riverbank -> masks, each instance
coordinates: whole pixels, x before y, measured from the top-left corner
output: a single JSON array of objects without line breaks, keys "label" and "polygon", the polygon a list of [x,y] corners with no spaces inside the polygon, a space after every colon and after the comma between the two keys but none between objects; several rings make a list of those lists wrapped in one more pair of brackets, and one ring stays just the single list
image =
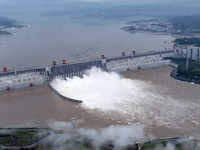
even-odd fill
[{"label": "riverbank", "polygon": [[184,58],[164,58],[167,59],[171,59],[173,63],[169,64],[175,69],[170,73],[170,76],[174,78],[175,79],[185,82],[191,83],[200,84],[200,76],[199,78],[200,70],[200,65],[198,61],[196,61],[189,59],[188,62],[188,67],[186,71],[186,59]]},{"label": "riverbank", "polygon": [[[192,137],[174,137],[155,139],[146,142],[140,141],[134,142],[136,141],[129,142],[125,141],[122,143],[116,143],[117,140],[112,142],[113,138],[112,136],[106,138],[104,142],[96,135],[95,138],[89,137],[78,130],[56,130],[49,128],[0,128],[0,148],[3,149],[46,149],[56,148],[62,147],[69,148],[69,146],[74,149],[82,149],[89,150],[98,148],[105,149],[112,149],[119,148],[125,150],[130,150],[128,149],[137,150],[146,150],[150,148],[153,149],[157,147],[165,148],[169,145],[177,149],[194,148],[199,148],[199,139]],[[55,140],[50,140],[56,136],[59,141],[62,137],[62,142]],[[99,131],[96,131],[100,134],[103,134]],[[99,144],[95,144],[96,141]]]},{"label": "riverbank", "polygon": [[174,68],[174,69],[170,74],[171,77],[177,80],[190,83],[199,84],[200,84],[200,81],[196,81],[192,80],[179,77],[176,76],[176,69],[178,68]]}]

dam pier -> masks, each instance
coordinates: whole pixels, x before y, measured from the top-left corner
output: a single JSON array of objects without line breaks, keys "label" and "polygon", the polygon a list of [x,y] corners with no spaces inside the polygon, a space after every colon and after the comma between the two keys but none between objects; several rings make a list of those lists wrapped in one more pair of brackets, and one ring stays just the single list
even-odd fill
[{"label": "dam pier", "polygon": [[8,70],[4,67],[2,72],[0,72],[0,93],[36,87],[45,86],[49,84],[53,79],[58,78],[62,78],[66,79],[66,77],[71,78],[74,76],[82,77],[86,70],[90,69],[94,66],[102,69],[103,71],[110,72],[112,71],[121,73],[124,72],[134,71],[159,67],[163,66],[170,65],[171,60],[166,60],[162,58],[167,57],[178,57],[178,51],[174,49],[175,50],[170,50],[150,52],[146,53],[137,54],[133,50],[131,55],[127,55],[123,51],[121,56],[113,57],[106,57],[103,55],[101,55],[101,58],[93,60],[70,63],[66,63],[66,60],[62,60],[62,64],[56,64],[56,61],[53,61],[53,64],[49,66],[38,67],[22,69],[12,70]]}]

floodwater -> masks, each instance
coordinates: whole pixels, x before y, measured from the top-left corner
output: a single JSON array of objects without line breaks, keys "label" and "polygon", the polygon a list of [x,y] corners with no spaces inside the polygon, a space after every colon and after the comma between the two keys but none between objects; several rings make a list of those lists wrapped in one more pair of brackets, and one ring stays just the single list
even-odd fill
[{"label": "floodwater", "polygon": [[[18,127],[47,125],[50,122],[55,121],[63,121],[70,122],[72,117],[76,117],[76,119],[84,121],[78,125],[79,127],[83,127],[87,126],[95,128],[103,127],[107,127],[114,124],[114,125],[119,124],[127,125],[128,123],[124,122],[120,122],[112,118],[101,117],[101,114],[95,114],[95,111],[90,112],[86,110],[79,104],[73,103],[62,99],[58,96],[48,87],[43,87],[39,88],[8,93],[0,94],[0,127]],[[143,120],[135,121],[136,124],[140,123],[147,124],[146,131],[151,133],[157,137],[180,136],[196,136],[200,134],[199,129],[199,124],[200,118],[198,117],[199,111],[199,96],[200,86],[193,84],[181,82],[174,79],[169,75],[173,68],[169,67],[163,67],[161,68],[153,69],[130,73],[122,74],[127,78],[139,80],[145,83],[151,84],[154,88],[154,90],[162,96],[166,98],[166,95],[176,100],[176,103],[180,104],[180,108],[189,108],[181,106],[186,104],[189,106],[193,106],[193,108],[189,107],[190,111],[189,113],[185,110],[187,112],[185,118],[182,114],[181,117],[177,114],[170,117],[175,118],[171,120],[166,124],[159,124],[152,118],[151,122],[147,117],[147,121]],[[164,107],[162,113],[162,109],[158,109],[159,113],[163,116],[166,111]],[[155,103],[153,108],[160,107],[160,103]],[[175,111],[167,107],[169,112]],[[163,98],[163,103],[167,103]],[[179,105],[176,105],[177,109],[179,109]],[[182,113],[185,111],[179,111]],[[156,110],[151,110],[154,112]],[[175,124],[177,126],[172,126]],[[169,113],[165,114],[168,115]]]},{"label": "floodwater", "polygon": [[38,88],[19,91],[1,94],[0,97],[0,127],[29,127],[35,126],[37,127],[42,124],[46,125],[46,123],[53,121],[63,121],[70,122],[70,119],[74,117],[81,120],[84,119],[83,125],[102,126],[108,126],[114,122],[108,120],[96,118],[91,114],[86,113],[84,110],[79,107],[79,104],[71,102],[64,100],[54,93],[50,88],[46,86],[47,87],[42,87]]},{"label": "floodwater", "polygon": [[[199,94],[200,86],[197,84],[182,82],[174,79],[170,76],[170,72],[174,69],[170,67],[163,67],[161,68],[148,70],[131,73],[124,74],[125,77],[132,79],[137,79],[149,83],[155,87],[154,92],[159,93],[163,98],[163,103],[167,108],[162,108],[162,104],[156,103],[152,104],[156,110],[157,109],[162,117],[164,118],[170,114],[172,115],[170,121],[165,125],[161,125],[154,128],[153,126],[157,123],[152,121],[152,126],[150,130],[160,137],[161,136],[165,137],[168,136],[188,136],[192,135],[195,136],[199,136],[200,132],[199,131],[199,124],[200,120],[199,113]],[[175,127],[170,127],[173,123]]]}]

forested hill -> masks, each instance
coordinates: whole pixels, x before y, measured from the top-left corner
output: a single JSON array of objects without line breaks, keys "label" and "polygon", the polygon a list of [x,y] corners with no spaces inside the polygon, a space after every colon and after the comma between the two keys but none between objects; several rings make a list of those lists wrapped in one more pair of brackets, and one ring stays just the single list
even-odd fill
[{"label": "forested hill", "polygon": [[200,47],[200,38],[184,38],[182,39],[178,39],[174,40],[174,43],[181,45],[193,45],[199,47]]},{"label": "forested hill", "polygon": [[188,16],[176,17],[170,20],[172,23],[174,29],[176,30],[180,30],[186,32],[196,32],[194,33],[200,32],[200,15],[196,16]]},{"label": "forested hill", "polygon": [[5,17],[0,16],[0,24],[1,28],[4,27],[12,27],[16,25],[17,23],[14,19],[10,19]]}]

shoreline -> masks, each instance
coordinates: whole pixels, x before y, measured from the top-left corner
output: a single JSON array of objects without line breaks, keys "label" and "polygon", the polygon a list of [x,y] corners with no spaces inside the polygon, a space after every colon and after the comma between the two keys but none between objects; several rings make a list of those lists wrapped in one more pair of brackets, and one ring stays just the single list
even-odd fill
[{"label": "shoreline", "polygon": [[179,81],[181,81],[187,83],[200,84],[200,81],[194,81],[189,79],[177,77],[175,74],[175,72],[176,68],[174,66],[170,66],[174,68],[174,69],[170,74],[171,77]]},{"label": "shoreline", "polygon": [[[188,37],[192,38],[194,37],[190,35],[180,34],[175,34],[168,32],[158,32],[152,31],[138,30],[134,30],[134,31],[126,29],[128,27],[122,27],[121,30],[123,30],[123,31],[131,34],[140,33],[144,33],[154,35],[167,35],[173,37],[175,39],[177,39],[181,37],[183,38],[187,38]],[[175,44],[174,41],[171,41],[171,43]]]},{"label": "shoreline", "polygon": [[[81,133],[78,130],[75,129],[74,130],[62,130],[59,129],[59,130],[51,128],[0,128],[1,133],[0,134],[1,139],[5,139],[9,137],[10,138],[11,135],[13,139],[15,139],[15,141],[20,141],[19,136],[20,138],[24,138],[24,135],[26,135],[27,137],[26,138],[28,138],[27,141],[25,143],[18,145],[15,143],[14,144],[11,144],[4,141],[2,145],[0,145],[0,148],[3,148],[3,149],[24,149],[37,147],[37,145],[40,145],[42,143],[42,140],[51,136],[51,135],[54,135],[54,134],[62,134],[62,135],[68,134],[70,136],[70,139],[73,139],[74,137],[73,135],[79,134],[78,135],[81,135]],[[188,142],[191,142],[191,146],[195,146],[195,143],[192,142],[196,142],[199,141],[199,138],[191,137],[191,136],[174,136],[173,138],[171,135],[170,137],[156,138],[151,138],[149,139],[148,138],[144,140],[144,139],[136,140],[136,141],[135,140],[128,144],[128,143],[125,146],[122,146],[122,148],[125,147],[125,148],[130,148],[130,147],[136,149],[136,150],[140,150],[144,148],[146,149],[145,147],[148,147],[149,143],[150,145],[154,143],[154,144],[159,145],[163,144],[163,143],[172,143],[175,146],[175,144],[176,144],[178,143],[181,144],[181,143],[184,143],[182,141],[188,141]],[[25,134],[29,132],[33,132],[37,134],[38,138],[36,138],[33,141],[28,141],[30,137],[31,138],[31,135],[28,135],[28,136]],[[91,141],[88,141],[89,142],[89,144],[92,144],[94,141],[92,141],[92,139],[90,139]],[[87,138],[87,136],[86,135],[83,135],[83,138]],[[23,133],[24,135],[20,135],[16,133]],[[104,146],[104,143],[102,143],[102,146]],[[166,145],[163,145],[162,147],[165,147]],[[109,139],[106,140],[106,141],[109,141]],[[18,138],[14,137],[17,136]],[[46,143],[43,146],[46,145]],[[39,134],[40,136],[38,136]],[[65,138],[64,140],[66,140]],[[179,147],[176,145],[176,146]]]}]

